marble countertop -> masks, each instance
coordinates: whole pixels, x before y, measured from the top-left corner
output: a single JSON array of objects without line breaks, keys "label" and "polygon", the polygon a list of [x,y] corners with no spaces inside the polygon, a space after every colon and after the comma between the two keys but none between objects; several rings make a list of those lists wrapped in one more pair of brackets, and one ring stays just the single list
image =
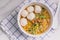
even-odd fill
[{"label": "marble countertop", "polygon": [[[11,2],[7,5],[9,6],[7,6],[3,8],[2,9],[3,5],[5,5],[5,3],[2,5],[1,4],[0,6],[0,21],[9,14],[7,13],[14,9],[17,5],[18,4],[20,4],[20,0],[6,0],[8,3],[9,1]],[[55,31],[54,29],[54,34],[50,34],[51,36],[49,38],[47,37],[44,39],[49,40],[60,40],[60,28],[59,27],[60,25],[58,25],[58,27]],[[9,40],[8,34],[7,36],[6,34],[0,27],[0,40]],[[60,24],[59,20],[60,20],[59,16],[60,17],[59,11],[60,13],[60,9],[59,7],[58,16],[58,21],[59,23],[57,24]],[[6,1],[3,0],[2,0],[0,1],[0,5],[1,3],[3,1],[4,2]],[[54,1],[57,3],[59,2],[56,2],[56,0]],[[8,7],[11,6],[13,7]],[[59,6],[60,6],[60,5],[59,4]],[[6,10],[6,8],[7,8],[7,9]]]},{"label": "marble countertop", "polygon": [[0,22],[3,18],[8,17],[6,16],[10,14],[8,13],[10,12],[19,5],[20,5],[20,3],[24,0],[1,0],[0,3]]}]

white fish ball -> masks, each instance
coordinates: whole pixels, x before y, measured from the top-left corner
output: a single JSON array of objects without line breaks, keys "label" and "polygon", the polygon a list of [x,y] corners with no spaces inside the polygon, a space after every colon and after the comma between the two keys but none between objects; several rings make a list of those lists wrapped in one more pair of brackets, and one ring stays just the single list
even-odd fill
[{"label": "white fish ball", "polygon": [[27,25],[27,19],[23,18],[20,20],[21,25],[23,26]]},{"label": "white fish ball", "polygon": [[28,11],[27,10],[23,10],[21,13],[22,16],[25,17],[28,15]]},{"label": "white fish ball", "polygon": [[41,7],[39,5],[35,5],[35,13],[40,13],[41,11]]},{"label": "white fish ball", "polygon": [[29,15],[28,13],[27,19],[32,20],[35,18],[35,14],[34,13],[30,13]]},{"label": "white fish ball", "polygon": [[28,12],[33,12],[34,11],[34,7],[33,6],[29,6],[27,9]]}]

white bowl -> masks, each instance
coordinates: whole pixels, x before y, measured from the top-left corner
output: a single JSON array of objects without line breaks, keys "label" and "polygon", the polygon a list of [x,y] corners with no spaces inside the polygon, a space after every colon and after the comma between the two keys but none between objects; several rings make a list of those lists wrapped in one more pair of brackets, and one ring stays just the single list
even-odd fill
[{"label": "white bowl", "polygon": [[[29,36],[36,37],[42,36],[48,32],[51,28],[53,24],[53,15],[51,10],[48,5],[41,3],[33,2],[31,3],[30,3],[26,5],[23,6],[20,10],[18,14],[17,20],[18,22],[19,27],[23,33],[24,33]],[[34,5],[35,4],[40,5],[47,9],[51,16],[51,23],[50,28],[43,33],[39,35],[33,35],[28,33],[24,30],[20,24],[20,18],[21,14],[20,16],[21,11],[25,9],[26,7],[30,5]]]}]

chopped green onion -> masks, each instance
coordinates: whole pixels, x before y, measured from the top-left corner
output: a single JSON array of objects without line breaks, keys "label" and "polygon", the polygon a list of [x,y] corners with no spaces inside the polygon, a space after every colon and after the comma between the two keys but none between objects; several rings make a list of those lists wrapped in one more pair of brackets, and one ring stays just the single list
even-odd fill
[{"label": "chopped green onion", "polygon": [[46,17],[47,16],[41,15],[40,14],[40,18],[45,19]]}]

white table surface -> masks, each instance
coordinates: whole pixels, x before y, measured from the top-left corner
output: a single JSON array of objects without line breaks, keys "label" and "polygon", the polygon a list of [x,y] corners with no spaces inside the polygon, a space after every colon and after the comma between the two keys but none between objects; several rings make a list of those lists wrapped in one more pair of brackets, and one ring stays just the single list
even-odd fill
[{"label": "white table surface", "polygon": [[[17,4],[20,4],[19,0],[11,0],[11,3],[9,3],[9,5],[7,7],[2,8],[5,3],[2,6],[1,3],[3,1],[6,2],[3,0],[0,1],[0,22],[5,17],[8,15],[8,12],[9,12],[12,10],[17,6]],[[46,40],[60,40],[60,28],[58,24],[58,28],[56,30],[54,30],[54,34],[51,33],[49,38],[47,37],[45,38]],[[2,29],[0,29],[0,40],[9,40],[8,36],[3,32]],[[60,14],[58,14],[58,22],[60,19],[59,18],[60,18]],[[8,2],[9,0],[6,0]],[[9,7],[9,6],[12,6],[12,7]],[[60,21],[59,24],[60,24]],[[6,9],[7,8],[7,9]],[[60,8],[59,8],[60,9]],[[60,10],[59,11],[60,11]],[[59,12],[58,12],[59,13]]]},{"label": "white table surface", "polygon": [[0,0],[0,22],[3,18],[7,17],[8,14],[9,16],[9,12],[10,12],[22,2],[20,1],[24,1],[22,0]]}]

